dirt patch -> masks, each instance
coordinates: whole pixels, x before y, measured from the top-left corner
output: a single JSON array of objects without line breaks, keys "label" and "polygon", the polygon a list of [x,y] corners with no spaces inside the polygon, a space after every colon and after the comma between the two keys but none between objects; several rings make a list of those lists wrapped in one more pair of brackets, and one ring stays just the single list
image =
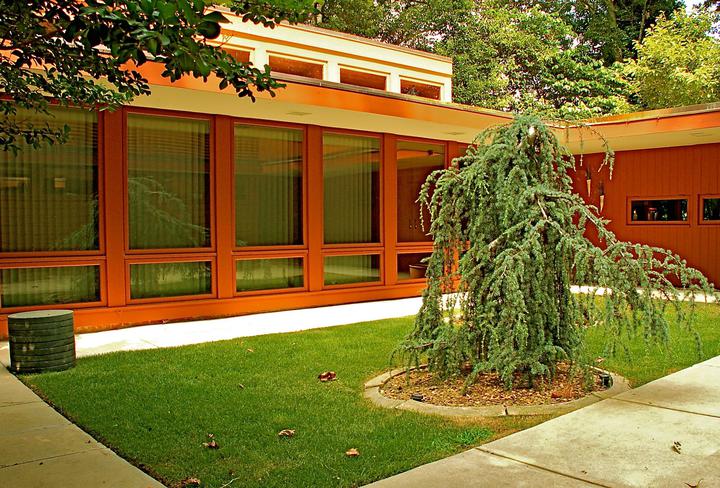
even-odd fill
[{"label": "dirt patch", "polygon": [[464,378],[454,378],[444,381],[424,370],[413,371],[408,375],[402,374],[392,378],[382,386],[381,393],[387,397],[400,400],[410,400],[412,395],[422,395],[422,401],[430,404],[448,406],[526,405],[538,405],[564,403],[584,397],[593,391],[604,390],[599,372],[593,372],[589,390],[584,379],[580,374],[571,374],[569,365],[561,363],[553,380],[546,379],[536,382],[533,388],[516,388],[507,391],[496,373],[481,374],[475,383],[469,386],[463,396]]}]

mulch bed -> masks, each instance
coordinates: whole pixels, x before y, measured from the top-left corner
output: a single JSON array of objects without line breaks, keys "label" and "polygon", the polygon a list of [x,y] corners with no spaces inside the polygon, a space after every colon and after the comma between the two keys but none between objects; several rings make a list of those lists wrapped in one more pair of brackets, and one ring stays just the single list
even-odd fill
[{"label": "mulch bed", "polygon": [[441,380],[425,370],[414,370],[409,375],[402,374],[389,380],[381,389],[383,395],[392,399],[407,400],[414,394],[422,394],[423,402],[446,406],[522,405],[537,405],[563,403],[584,397],[591,392],[604,389],[598,373],[593,372],[593,383],[589,390],[585,388],[582,376],[578,374],[571,375],[569,365],[560,362],[556,376],[552,380],[536,381],[533,388],[516,388],[507,391],[496,373],[487,373],[479,375],[477,381],[468,387],[464,395],[462,394],[465,378],[455,378]]}]

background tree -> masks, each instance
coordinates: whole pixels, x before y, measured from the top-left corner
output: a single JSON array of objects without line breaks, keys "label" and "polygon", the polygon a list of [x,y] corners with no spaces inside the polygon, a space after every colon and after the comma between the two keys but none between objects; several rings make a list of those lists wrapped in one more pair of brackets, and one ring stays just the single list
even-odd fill
[{"label": "background tree", "polygon": [[[150,91],[148,82],[135,68],[151,60],[164,66],[163,76],[175,81],[186,74],[206,80],[214,74],[221,88],[232,87],[241,96],[253,97],[253,90],[272,92],[281,85],[271,79],[269,70],[237,62],[234,58],[208,42],[220,35],[220,24],[228,20],[218,11],[207,11],[204,0],[84,0],[0,0],[0,84],[5,98],[0,100],[0,113],[6,116],[0,119],[0,148],[17,150],[21,142],[35,146],[65,140],[69,129],[59,130],[14,118],[18,106],[47,114],[49,99],[67,106],[114,108]],[[243,0],[230,2],[230,8],[246,20],[271,26],[284,19],[295,22],[307,20],[315,11],[312,0]]]},{"label": "background tree", "polygon": [[[689,326],[697,292],[714,295],[714,289],[700,272],[687,266],[682,258],[664,249],[618,241],[597,211],[572,190],[570,171],[576,164],[570,152],[559,144],[552,131],[534,116],[519,116],[509,125],[489,129],[478,136],[478,144],[448,169],[434,172],[422,188],[419,200],[429,211],[434,249],[427,266],[428,283],[412,333],[398,349],[411,364],[427,359],[430,370],[444,376],[468,373],[468,385],[480,372],[497,371],[508,388],[518,375],[531,380],[543,375],[552,375],[559,359],[581,363],[585,328],[601,323],[606,329],[613,349],[625,334],[641,333],[646,339],[666,342],[668,331],[666,308],[673,306],[679,319]],[[600,303],[594,295],[572,294],[572,284],[588,284],[612,290]],[[602,245],[597,246],[585,235],[588,228],[595,229]],[[691,298],[690,314],[681,305],[682,298]],[[457,289],[457,300],[444,295]],[[684,289],[675,288],[673,281]]]},{"label": "background tree", "polygon": [[643,41],[637,44],[638,59],[628,64],[628,70],[633,80],[633,87],[643,106],[650,108],[659,108],[712,102],[720,100],[720,43],[718,26],[720,22],[720,13],[701,9],[688,14],[681,10],[673,18],[660,17],[655,25],[651,28]]},{"label": "background tree", "polygon": [[422,2],[407,0],[329,0],[323,5],[319,23],[323,26],[452,57],[454,62],[454,101],[507,111],[532,110],[547,116],[582,117],[627,111],[630,105],[627,101],[630,91],[620,70],[608,68],[592,56],[594,50],[581,43],[570,22],[557,11],[528,3],[493,0],[429,0]]}]

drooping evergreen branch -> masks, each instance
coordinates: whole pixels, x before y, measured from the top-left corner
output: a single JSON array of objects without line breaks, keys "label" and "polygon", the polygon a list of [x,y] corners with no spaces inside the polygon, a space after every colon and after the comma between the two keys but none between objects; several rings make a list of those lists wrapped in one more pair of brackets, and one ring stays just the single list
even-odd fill
[{"label": "drooping evergreen branch", "polygon": [[[430,369],[443,376],[466,374],[469,385],[480,372],[495,370],[509,388],[518,373],[531,380],[553,374],[558,360],[581,362],[585,328],[603,323],[608,332],[608,350],[613,353],[627,336],[641,333],[647,341],[668,342],[667,307],[673,307],[679,320],[690,330],[697,295],[717,296],[713,285],[679,256],[661,248],[619,241],[595,208],[573,192],[570,172],[575,166],[575,158],[540,120],[532,116],[518,116],[511,124],[486,130],[477,137],[477,144],[447,170],[433,172],[422,187],[418,201],[430,214],[429,231],[434,240],[434,251],[428,262],[428,283],[413,331],[395,352],[404,355],[409,365],[427,359]],[[609,290],[599,302],[593,294],[572,294],[573,284],[588,285]],[[585,232],[594,227],[598,242],[593,242]],[[604,163],[609,172],[613,166],[611,152]]]}]

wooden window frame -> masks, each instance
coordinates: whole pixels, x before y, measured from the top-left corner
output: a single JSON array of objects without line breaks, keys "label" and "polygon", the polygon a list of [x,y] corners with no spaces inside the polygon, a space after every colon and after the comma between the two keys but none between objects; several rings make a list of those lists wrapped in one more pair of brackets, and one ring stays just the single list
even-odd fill
[{"label": "wooden window frame", "polygon": [[[52,251],[12,251],[8,252],[0,251],[0,264],[6,259],[27,258],[32,263],[34,259],[41,258],[78,257],[80,256],[89,258],[95,256],[95,257],[104,256],[106,251],[105,246],[105,214],[104,210],[105,204],[105,166],[104,155],[105,151],[104,138],[105,125],[104,122],[103,112],[95,110],[97,131],[96,138],[97,145],[96,150],[97,203],[98,213],[98,249],[94,250]],[[59,103],[55,101],[51,101],[50,106],[60,107]],[[71,109],[84,110],[84,109],[70,106]]]},{"label": "wooden window frame", "polygon": [[[450,152],[450,146],[448,141],[443,141],[439,140],[415,137],[397,136],[395,139],[395,153],[393,156],[395,159],[395,170],[399,175],[399,170],[397,160],[397,143],[402,141],[411,142],[415,142],[443,146],[444,150],[444,156],[443,169],[448,169],[451,163]],[[428,241],[400,241],[398,238],[396,243],[398,250],[406,248],[410,249],[417,248],[423,248],[432,243],[432,240]],[[399,190],[400,181],[396,174],[396,183],[397,187],[396,192],[396,199]],[[397,210],[394,217],[396,224],[399,219]],[[427,224],[429,228],[429,221]]]},{"label": "wooden window frame", "polygon": [[[626,197],[626,225],[631,226],[646,226],[650,225],[659,226],[690,226],[693,219],[692,199],[690,195],[686,194],[680,195],[668,195],[636,196],[630,196]],[[650,201],[652,200],[686,200],[687,204],[687,210],[688,214],[686,220],[662,221],[632,221],[632,203],[635,201]]]},{"label": "wooden window frame", "polygon": [[[414,96],[424,99],[429,100],[443,101],[443,92],[444,86],[442,83],[416,78],[400,75],[400,93],[405,95]],[[438,98],[427,97],[420,95],[412,95],[403,93],[402,88],[402,82],[412,83],[420,85],[424,85],[429,87],[438,88]]]},{"label": "wooden window frame", "polygon": [[[280,250],[272,254],[266,252],[254,254],[253,253],[233,254],[233,262],[235,265],[239,261],[264,260],[290,258],[298,258],[302,259],[303,267],[303,287],[278,288],[246,291],[237,291],[237,280],[234,281],[235,292],[234,296],[241,297],[247,297],[280,294],[286,294],[303,293],[309,291],[308,268],[308,252],[300,253],[289,251]],[[233,274],[235,277],[236,267]]]},{"label": "wooden window frame", "polygon": [[[165,255],[182,253],[195,254],[201,254],[216,251],[217,247],[215,216],[216,212],[215,177],[216,173],[215,128],[215,115],[201,114],[171,110],[151,109],[136,107],[123,107],[123,114],[123,194],[125,218],[123,223],[125,237],[124,248],[127,257],[149,255]],[[209,208],[208,221],[210,241],[210,246],[187,248],[166,248],[130,249],[130,234],[128,180],[129,176],[128,145],[129,136],[128,129],[128,116],[132,114],[137,114],[169,118],[178,118],[207,121],[209,129],[208,133],[209,139],[209,163],[208,202]]]},{"label": "wooden window frame", "polygon": [[[319,186],[321,187],[320,198],[320,202],[323,212],[321,216],[322,228],[322,252],[365,251],[382,251],[385,246],[385,197],[384,193],[386,184],[385,155],[385,141],[382,133],[360,131],[356,130],[340,129],[321,127],[321,145],[320,150],[321,160],[322,176]],[[355,136],[376,138],[379,142],[379,186],[378,190],[379,196],[379,212],[378,232],[379,242],[361,243],[345,243],[329,244],[325,243],[324,214],[325,192],[324,194],[325,165],[323,148],[324,135],[329,133],[332,134],[342,134]]]},{"label": "wooden window frame", "polygon": [[[233,179],[231,183],[231,226],[233,253],[254,253],[264,251],[305,251],[308,247],[308,240],[307,219],[309,218],[307,209],[308,205],[308,130],[307,125],[280,122],[260,121],[254,119],[238,118],[232,118],[232,125],[233,133],[231,154]],[[236,209],[235,160],[235,144],[234,131],[236,125],[247,125],[260,127],[281,128],[300,130],[303,138],[302,147],[302,181],[301,185],[302,197],[302,237],[303,243],[299,245],[273,245],[237,246],[236,235]]]},{"label": "wooden window frame", "polygon": [[[386,72],[376,71],[359,67],[348,65],[342,64],[338,64],[340,76],[341,83],[346,84],[352,86],[357,86],[369,89],[388,91],[390,75],[390,73]],[[370,87],[363,85],[358,85],[342,81],[342,72],[343,70],[352,72],[356,73],[373,75],[379,77],[385,78],[385,84],[384,88],[378,88]]]},{"label": "wooden window frame", "polygon": [[[411,254],[432,254],[433,250],[432,243],[430,243],[430,246],[425,246],[424,249],[407,249],[403,248],[403,249],[398,248],[397,256]],[[397,282],[402,284],[409,283],[427,283],[427,278],[419,278],[415,279],[411,278],[406,279],[402,279],[398,277]],[[396,263],[396,272],[397,270],[397,261]]]},{"label": "wooden window frame", "polygon": [[720,220],[703,220],[704,206],[704,201],[707,199],[720,199],[720,194],[699,194],[698,197],[698,225],[707,226],[716,226],[720,225]]},{"label": "wooden window frame", "polygon": [[[125,261],[126,270],[125,271],[126,281],[125,285],[126,295],[126,301],[127,305],[164,302],[212,299],[217,298],[217,262],[216,255],[209,253],[201,255],[195,253],[191,255],[181,254],[158,256],[127,257]],[[161,297],[137,298],[131,298],[131,266],[139,264],[165,264],[182,263],[185,262],[209,262],[211,267],[211,292],[203,294],[196,294]]]},{"label": "wooden window frame", "polygon": [[22,311],[56,309],[65,307],[69,307],[73,309],[86,308],[94,308],[107,306],[107,300],[105,282],[106,284],[106,264],[104,258],[89,259],[85,257],[73,256],[68,256],[60,259],[60,257],[42,258],[31,261],[23,260],[4,260],[0,265],[0,270],[5,269],[30,268],[58,268],[88,266],[99,266],[98,285],[100,300],[91,302],[77,302],[57,304],[37,305],[32,305],[13,307],[0,307],[1,314],[9,314]]},{"label": "wooden window frame", "polygon": [[[382,249],[375,249],[371,250],[365,249],[349,249],[345,250],[335,250],[323,252],[321,265],[322,269],[322,274],[323,290],[330,290],[354,288],[381,287],[385,286],[385,272],[384,274],[385,264]],[[352,283],[345,284],[329,285],[325,284],[325,258],[330,257],[339,257],[342,256],[378,256],[379,260],[378,277],[380,278],[376,281]]]},{"label": "wooden window frame", "polygon": [[277,58],[318,66],[321,68],[322,73],[320,78],[311,77],[277,71],[271,69],[272,72],[277,75],[294,76],[308,79],[325,80],[327,79],[328,63],[327,61],[306,57],[274,51],[267,51],[267,65],[270,66],[271,58]]}]

